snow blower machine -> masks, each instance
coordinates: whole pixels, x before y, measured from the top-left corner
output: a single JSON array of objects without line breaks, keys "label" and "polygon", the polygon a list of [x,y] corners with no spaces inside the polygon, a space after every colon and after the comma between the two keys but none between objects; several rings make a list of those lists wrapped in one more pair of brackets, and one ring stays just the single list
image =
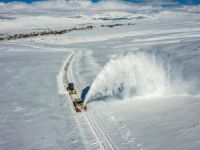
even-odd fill
[{"label": "snow blower machine", "polygon": [[84,101],[78,97],[76,90],[74,87],[74,84],[73,83],[69,83],[67,89],[68,92],[70,96],[73,103],[74,109],[75,107],[76,112],[81,112],[82,110],[86,111],[87,109],[88,108],[84,105]]}]

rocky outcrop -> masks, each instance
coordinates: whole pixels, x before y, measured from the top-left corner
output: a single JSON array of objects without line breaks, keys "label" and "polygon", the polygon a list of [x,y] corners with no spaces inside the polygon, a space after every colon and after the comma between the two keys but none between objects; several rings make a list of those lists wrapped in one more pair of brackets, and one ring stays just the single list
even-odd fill
[{"label": "rocky outcrop", "polygon": [[[16,34],[12,35],[4,34],[0,33],[0,41],[7,40],[13,40],[25,38],[32,37],[48,35],[56,35],[63,34],[74,31],[85,30],[89,30],[95,28],[93,27],[97,27],[94,25],[90,25],[84,26],[80,25],[80,26],[67,29],[58,30],[54,30],[46,29],[48,30],[42,29],[38,29],[38,31],[30,32],[32,33],[20,34]],[[101,25],[99,26],[103,28],[107,27],[111,28],[115,27],[124,26],[131,26],[136,24],[129,23],[127,24],[111,24]]]}]

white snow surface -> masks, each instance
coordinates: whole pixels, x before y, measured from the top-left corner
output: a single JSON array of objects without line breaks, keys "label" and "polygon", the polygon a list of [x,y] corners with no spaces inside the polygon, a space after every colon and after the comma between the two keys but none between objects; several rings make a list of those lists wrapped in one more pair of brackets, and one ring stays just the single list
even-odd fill
[{"label": "white snow surface", "polygon": [[[33,31],[70,28],[82,24],[92,24],[96,25],[120,23],[135,23],[135,26],[125,26],[110,28],[102,28],[98,26],[91,30],[75,31],[61,35],[52,35],[5,41],[0,41],[0,65],[1,69],[0,76],[0,150],[41,150],[57,150],[108,149],[169,150],[198,150],[200,146],[200,120],[199,116],[200,112],[200,39],[200,6],[167,7],[124,3],[117,1],[104,1],[94,4],[89,1],[73,0],[68,1],[60,0],[51,0],[29,4],[19,2],[7,3],[0,2],[0,36],[4,34],[29,33]],[[63,81],[64,67],[74,52],[75,54],[67,74],[68,80],[73,81],[80,94],[85,87],[90,86],[85,102],[89,110],[79,114],[75,113],[69,96],[66,97]],[[103,148],[102,142],[110,148]]]}]

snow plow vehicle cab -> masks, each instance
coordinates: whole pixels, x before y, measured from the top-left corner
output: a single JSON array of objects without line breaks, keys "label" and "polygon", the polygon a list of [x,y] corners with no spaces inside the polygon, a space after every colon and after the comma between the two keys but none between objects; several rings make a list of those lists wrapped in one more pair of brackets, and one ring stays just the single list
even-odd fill
[{"label": "snow plow vehicle cab", "polygon": [[75,91],[74,84],[73,83],[69,83],[67,88],[67,92],[68,91],[70,95],[75,94],[77,94],[76,89]]},{"label": "snow plow vehicle cab", "polygon": [[73,90],[74,88],[74,84],[72,83],[68,83],[68,85],[67,89],[69,90]]}]

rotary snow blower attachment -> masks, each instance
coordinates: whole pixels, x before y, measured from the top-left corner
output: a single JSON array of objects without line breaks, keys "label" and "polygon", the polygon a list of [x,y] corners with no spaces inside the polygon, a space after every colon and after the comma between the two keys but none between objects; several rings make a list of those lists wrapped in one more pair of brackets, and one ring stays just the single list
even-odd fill
[{"label": "rotary snow blower attachment", "polygon": [[72,100],[74,107],[76,111],[77,112],[81,112],[82,110],[86,111],[87,109],[88,108],[84,105],[84,101],[80,98],[78,97],[76,89],[74,88],[74,84],[73,83],[69,83],[67,89],[68,92]]}]

